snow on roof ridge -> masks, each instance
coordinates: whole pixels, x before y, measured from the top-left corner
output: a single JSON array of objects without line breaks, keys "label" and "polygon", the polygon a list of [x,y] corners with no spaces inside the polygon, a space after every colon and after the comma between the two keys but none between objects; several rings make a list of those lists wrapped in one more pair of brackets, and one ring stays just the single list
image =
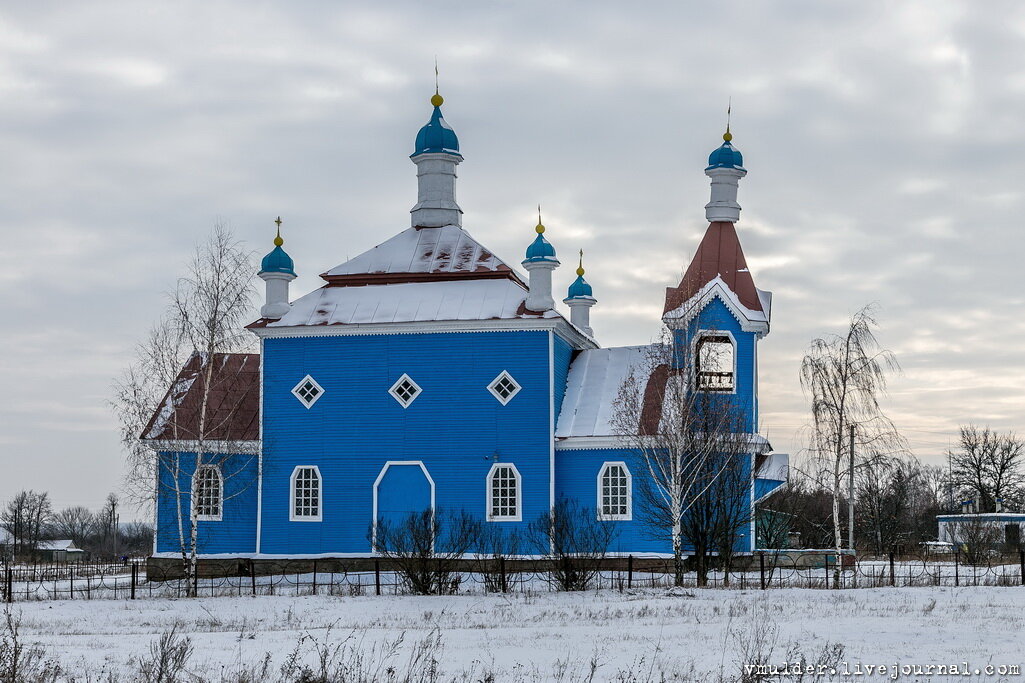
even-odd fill
[{"label": "snow on roof ridge", "polygon": [[438,228],[408,228],[370,249],[327,271],[323,277],[368,274],[423,273],[464,273],[513,270],[459,225],[449,225]]}]

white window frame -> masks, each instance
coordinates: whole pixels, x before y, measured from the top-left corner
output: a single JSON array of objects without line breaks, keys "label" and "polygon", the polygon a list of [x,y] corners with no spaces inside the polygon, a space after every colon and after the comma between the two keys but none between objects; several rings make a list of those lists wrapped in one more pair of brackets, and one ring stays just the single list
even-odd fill
[{"label": "white window frame", "polygon": [[[422,389],[408,374],[403,373],[401,377],[392,385],[388,392],[404,409],[409,407],[414,402],[418,399],[423,392]],[[397,388],[405,381],[407,381],[418,390],[408,401],[403,400],[397,392]]]},{"label": "white window frame", "polygon": [[[522,478],[516,466],[511,463],[494,463],[487,474],[486,481],[486,519],[490,522],[517,522],[522,521],[523,493]],[[493,508],[493,479],[496,473],[501,468],[510,468],[513,472],[516,489],[516,507],[514,515],[497,516],[492,514]]]},{"label": "white window frame", "polygon": [[[314,465],[299,465],[294,468],[289,480],[290,492],[289,501],[290,505],[289,510],[289,520],[297,522],[321,522],[323,518],[324,503],[323,490],[323,478],[318,466]],[[317,503],[318,515],[296,515],[296,480],[300,470],[313,470],[317,477]]]},{"label": "white window frame", "polygon": [[[691,384],[696,391],[717,394],[728,395],[737,393],[738,379],[738,346],[736,338],[730,330],[700,329],[693,339],[691,350],[693,361]],[[726,337],[732,345],[732,376],[733,386],[730,390],[703,389],[700,385],[700,360],[698,356],[702,340],[707,337]]]},{"label": "white window frame", "polygon": [[[597,516],[600,521],[632,521],[632,475],[629,468],[625,462],[621,461],[610,461],[604,463],[599,471],[597,478]],[[604,495],[603,486],[603,479],[607,471],[613,467],[621,467],[626,475],[626,514],[605,514],[603,506]]]},{"label": "white window frame", "polygon": [[[291,392],[299,401],[303,406],[309,409],[324,395],[325,392],[324,388],[310,375],[308,374],[294,386]],[[313,399],[307,402],[307,400],[300,395],[299,390],[307,381],[320,391]]]},{"label": "white window frame", "polygon": [[197,514],[197,521],[222,521],[224,508],[224,484],[223,475],[219,466],[212,464],[202,464],[194,472],[192,476],[191,505],[198,507],[198,491],[196,485],[201,471],[214,471],[217,477],[218,515]]},{"label": "white window frame", "polygon": [[[504,370],[487,386],[488,390],[503,406],[508,404],[519,392],[523,388],[508,371]],[[508,396],[503,398],[500,393],[496,390],[497,385],[504,379],[506,379],[513,384],[515,388]]]}]

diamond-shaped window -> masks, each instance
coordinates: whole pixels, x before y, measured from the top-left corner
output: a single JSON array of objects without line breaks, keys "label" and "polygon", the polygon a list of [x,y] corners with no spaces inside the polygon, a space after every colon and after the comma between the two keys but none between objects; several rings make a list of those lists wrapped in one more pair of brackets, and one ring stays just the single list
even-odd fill
[{"label": "diamond-shaped window", "polygon": [[291,390],[294,396],[307,408],[312,407],[315,402],[324,394],[324,390],[311,376],[307,375]]},{"label": "diamond-shaped window", "polygon": [[395,384],[390,388],[389,393],[405,408],[409,406],[420,394],[422,390],[408,375],[403,374]]},{"label": "diamond-shaped window", "polygon": [[488,389],[504,406],[520,391],[521,387],[507,372],[504,371],[489,384]]}]

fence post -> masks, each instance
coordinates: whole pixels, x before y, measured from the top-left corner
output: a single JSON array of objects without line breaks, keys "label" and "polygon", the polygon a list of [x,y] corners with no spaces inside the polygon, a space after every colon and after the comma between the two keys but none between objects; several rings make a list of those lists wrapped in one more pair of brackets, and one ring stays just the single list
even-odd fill
[{"label": "fence post", "polygon": [[256,581],[255,564],[251,558],[249,570],[251,581],[251,585],[252,595],[256,596],[257,593],[256,588]]},{"label": "fence post", "polygon": [[380,562],[379,558],[375,558],[375,564],[374,562],[375,572],[375,585],[376,595],[380,596],[381,594]]},{"label": "fence post", "polygon": [[825,588],[828,589],[829,587],[829,556],[827,553],[825,556],[824,568],[825,566]]},{"label": "fence post", "polygon": [[13,568],[8,567],[6,571],[5,583],[6,585],[6,603],[13,603]]},{"label": "fence post", "polygon": [[70,584],[69,595],[69,599],[74,599],[74,566],[70,566],[69,571],[69,578]]},{"label": "fence post", "polygon": [[960,553],[958,549],[955,552],[955,586],[959,586],[959,557]]},{"label": "fence post", "polygon": [[891,551],[889,554],[890,581],[891,587],[895,586],[895,562],[894,553]]},{"label": "fence post", "polygon": [[317,593],[317,569],[318,567],[316,558],[313,561],[313,573],[312,594],[315,596]]},{"label": "fence post", "polygon": [[502,593],[507,593],[508,591],[506,568],[506,562],[504,556],[500,556],[499,559],[500,581],[500,585]]},{"label": "fence post", "polygon": [[137,575],[137,571],[138,567],[134,562],[131,566],[131,586],[130,599],[135,601],[136,597]]},{"label": "fence post", "polygon": [[760,552],[759,556],[760,578],[761,590],[766,590],[765,560],[764,552]]},{"label": "fence post", "polygon": [[1020,564],[1020,575],[1021,585],[1025,586],[1025,550],[1019,550]]},{"label": "fence post", "polygon": [[632,589],[633,572],[634,558],[632,554],[628,556],[628,588]]}]

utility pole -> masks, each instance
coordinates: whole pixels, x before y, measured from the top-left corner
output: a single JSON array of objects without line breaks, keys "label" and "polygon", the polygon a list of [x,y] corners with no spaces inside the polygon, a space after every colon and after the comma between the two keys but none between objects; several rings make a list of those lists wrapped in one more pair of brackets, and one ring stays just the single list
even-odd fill
[{"label": "utility pole", "polygon": [[849,450],[850,456],[848,490],[848,546],[853,552],[854,548],[854,477],[855,455],[855,425],[849,425]]}]

